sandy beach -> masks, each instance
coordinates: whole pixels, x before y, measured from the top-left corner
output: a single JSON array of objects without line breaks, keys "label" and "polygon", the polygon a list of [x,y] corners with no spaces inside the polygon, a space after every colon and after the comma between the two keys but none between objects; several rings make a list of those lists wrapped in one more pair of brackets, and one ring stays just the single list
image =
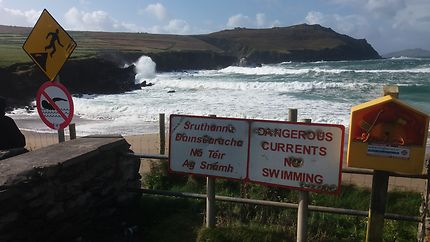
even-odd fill
[{"label": "sandy beach", "polygon": [[[132,151],[136,153],[155,154],[159,154],[159,134],[143,134],[141,135],[133,135],[124,137],[129,144]],[[31,151],[44,147],[58,143],[58,133],[41,133],[29,131],[22,130],[22,132],[26,138],[26,148]],[[141,174],[148,172],[150,168],[150,163],[148,159],[141,159],[141,166],[140,170]],[[66,135],[66,142],[71,139]]]}]

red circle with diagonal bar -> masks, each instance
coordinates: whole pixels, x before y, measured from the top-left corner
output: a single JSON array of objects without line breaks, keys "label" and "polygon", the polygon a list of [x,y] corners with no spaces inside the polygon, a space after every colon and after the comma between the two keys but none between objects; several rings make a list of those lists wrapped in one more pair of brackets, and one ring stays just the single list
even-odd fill
[{"label": "red circle with diagonal bar", "polygon": [[65,86],[59,83],[51,82],[45,82],[39,89],[36,96],[36,102],[37,108],[39,115],[44,123],[49,127],[56,130],[60,129],[64,129],[71,121],[73,117],[74,107],[72,98]]}]

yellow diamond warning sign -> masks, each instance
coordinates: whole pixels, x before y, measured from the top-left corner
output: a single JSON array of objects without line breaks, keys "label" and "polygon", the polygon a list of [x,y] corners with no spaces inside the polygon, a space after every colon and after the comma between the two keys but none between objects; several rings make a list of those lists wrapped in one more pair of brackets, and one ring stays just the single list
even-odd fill
[{"label": "yellow diamond warning sign", "polygon": [[75,41],[71,37],[58,23],[49,13],[45,8],[42,13],[31,32],[24,44],[23,48],[25,51],[48,77],[52,81],[57,75],[63,65],[75,49],[77,45]]}]

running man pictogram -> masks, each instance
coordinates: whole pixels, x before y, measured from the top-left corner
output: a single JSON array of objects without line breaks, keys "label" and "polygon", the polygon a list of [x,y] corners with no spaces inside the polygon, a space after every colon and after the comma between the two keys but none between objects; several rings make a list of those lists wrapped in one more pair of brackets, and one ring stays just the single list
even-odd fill
[{"label": "running man pictogram", "polygon": [[59,29],[55,29],[57,30],[54,32],[49,32],[46,37],[47,40],[50,37],[48,36],[52,36],[50,41],[49,45],[45,47],[45,51],[49,49],[52,49],[51,54],[50,52],[50,56],[51,58],[56,51],[55,41],[56,42],[62,47],[64,47],[61,43],[58,35],[59,33]]},{"label": "running man pictogram", "polygon": [[49,13],[45,8],[28,37],[23,45],[23,48],[33,61],[35,62],[51,81],[54,80],[60,70],[77,46],[76,42],[72,38],[59,24]]}]

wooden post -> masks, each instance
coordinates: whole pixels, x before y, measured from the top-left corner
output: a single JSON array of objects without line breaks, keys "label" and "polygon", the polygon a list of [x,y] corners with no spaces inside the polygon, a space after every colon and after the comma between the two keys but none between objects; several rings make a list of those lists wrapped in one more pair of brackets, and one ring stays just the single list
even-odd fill
[{"label": "wooden post", "polygon": [[160,154],[165,154],[165,146],[166,142],[165,131],[165,115],[164,113],[160,113],[159,116],[159,126],[160,144]]},{"label": "wooden post", "polygon": [[378,242],[382,241],[383,230],[385,209],[387,197],[388,186],[389,176],[387,172],[383,171],[379,171],[375,170],[372,181],[372,189],[368,221],[366,236],[366,242]]},{"label": "wooden post", "polygon": [[427,176],[426,187],[425,191],[423,194],[423,198],[424,198],[420,208],[420,211],[422,215],[422,220],[420,224],[419,223],[418,232],[419,232],[418,237],[418,241],[420,242],[429,241],[425,239],[429,237],[430,226],[429,209],[428,203],[429,203],[430,182],[430,156],[425,160],[426,162],[426,172]]},{"label": "wooden post", "polygon": [[[210,177],[206,177],[207,182],[206,186],[207,190],[206,203],[206,227],[209,228],[214,228],[216,224],[215,200],[215,178]],[[216,115],[208,115],[211,117],[216,117]]]},{"label": "wooden post", "polygon": [[297,109],[289,109],[288,116],[288,121],[291,122],[297,122],[298,118],[298,113]]},{"label": "wooden post", "polygon": [[397,85],[385,85],[387,86],[383,86],[383,93],[382,95],[384,96],[389,95],[393,97],[394,98],[399,98],[399,89]]},{"label": "wooden post", "polygon": [[[375,170],[372,181],[372,188],[370,204],[369,212],[367,229],[366,234],[366,242],[376,242],[382,241],[383,234],[384,220],[385,210],[387,198],[389,177],[388,172]],[[399,90],[397,85],[389,85],[383,87],[383,96],[389,95],[397,99],[399,95]]]},{"label": "wooden post", "polygon": [[71,123],[69,126],[70,141],[71,140],[76,139],[76,130],[75,123]]},{"label": "wooden post", "polygon": [[[309,196],[309,192],[307,191],[299,191],[298,214],[297,212],[297,242],[303,242],[307,241],[307,228],[308,214]],[[311,123],[311,119],[303,119],[302,122],[307,123]],[[296,118],[297,120],[297,115]]]},{"label": "wooden post", "polygon": [[65,136],[64,129],[59,129],[58,132],[58,137],[59,143],[65,142]]}]

